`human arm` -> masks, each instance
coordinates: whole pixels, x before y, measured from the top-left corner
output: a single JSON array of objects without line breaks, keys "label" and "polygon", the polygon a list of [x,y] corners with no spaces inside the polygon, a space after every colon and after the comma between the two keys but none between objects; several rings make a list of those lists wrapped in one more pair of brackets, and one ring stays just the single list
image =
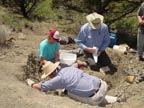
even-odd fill
[{"label": "human arm", "polygon": [[44,65],[47,61],[46,57],[47,53],[46,40],[44,40],[40,43],[39,48],[39,55],[41,59],[41,61]]},{"label": "human arm", "polygon": [[98,54],[99,55],[107,48],[110,42],[110,39],[108,27],[105,23],[102,29],[103,36],[103,40],[101,46],[99,47]]},{"label": "human arm", "polygon": [[58,43],[56,43],[55,50],[55,54],[54,52],[55,56],[55,62],[59,61],[60,53],[59,54],[60,44]]},{"label": "human arm", "polygon": [[30,86],[35,89],[41,90],[41,88],[40,84],[36,83],[35,85],[35,83]]},{"label": "human arm", "polygon": [[[90,53],[94,53],[95,52],[95,48],[88,47],[84,50]],[[98,57],[104,50],[98,50],[97,53]]]},{"label": "human arm", "polygon": [[59,50],[55,52],[55,62],[59,61],[59,57],[60,53],[59,55]]},{"label": "human arm", "polygon": [[95,49],[90,47],[86,47],[84,50],[90,53],[96,52],[95,51]]},{"label": "human arm", "polygon": [[137,16],[139,24],[142,25],[144,25],[144,21],[143,21],[141,16]]},{"label": "human arm", "polygon": [[41,60],[42,64],[46,64],[47,60],[46,61],[45,57],[41,57]]},{"label": "human arm", "polygon": [[[92,53],[96,50],[91,47],[88,47],[86,43],[89,37],[88,34],[89,36],[90,27],[88,23],[87,23],[82,26],[78,35],[77,42],[78,46],[84,50],[90,53]],[[92,44],[91,41],[90,43]]]},{"label": "human arm", "polygon": [[62,80],[60,76],[57,76],[49,80],[43,82],[37,83],[32,84],[31,87],[35,89],[37,89],[44,92],[58,89],[63,89],[64,87],[62,83]]},{"label": "human arm", "polygon": [[84,50],[88,47],[85,45],[87,33],[86,26],[85,28],[86,25],[86,24],[82,26],[78,34],[77,41],[78,46]]},{"label": "human arm", "polygon": [[91,47],[86,46],[82,40],[83,40],[82,38],[80,42],[78,42],[79,47],[86,51],[87,52],[91,53],[95,52],[95,49]]},{"label": "human arm", "polygon": [[53,78],[44,82],[40,82],[39,84],[41,88],[41,91],[45,92],[48,91],[59,89],[63,89],[64,87],[62,82],[62,78],[59,76],[57,76]]},{"label": "human arm", "polygon": [[143,2],[137,12],[137,17],[139,25],[144,25],[144,22],[142,17],[144,16],[144,12],[143,5],[144,5]]}]

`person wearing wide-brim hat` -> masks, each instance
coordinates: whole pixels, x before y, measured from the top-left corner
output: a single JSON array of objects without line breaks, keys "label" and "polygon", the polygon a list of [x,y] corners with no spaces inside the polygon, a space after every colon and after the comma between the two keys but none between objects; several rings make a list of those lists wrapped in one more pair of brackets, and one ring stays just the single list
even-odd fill
[{"label": "person wearing wide-brim hat", "polygon": [[48,61],[56,62],[59,61],[59,51],[60,47],[59,40],[59,31],[55,29],[51,29],[49,32],[48,37],[40,42],[39,47],[39,54],[41,58],[42,63],[44,63],[44,64]]},{"label": "person wearing wide-brim hat", "polygon": [[81,102],[82,102],[93,105],[100,104],[104,102],[106,103],[104,104],[109,103],[120,102],[125,101],[125,99],[124,97],[120,98],[106,95],[107,91],[107,86],[106,82],[94,76],[88,74],[77,68],[73,67],[67,67],[60,69],[59,62],[54,63],[50,62],[47,62],[43,67],[43,74],[41,78],[44,79],[48,77],[52,79],[42,82],[38,83],[34,83],[32,80],[28,79],[27,80],[28,85],[32,87],[33,88],[40,90],[44,92],[59,89],[65,89],[68,91],[68,95],[72,98]]},{"label": "person wearing wide-brim hat", "polygon": [[[111,65],[111,61],[109,57],[105,51],[105,49],[109,46],[110,42],[109,30],[107,25],[102,21],[104,21],[104,17],[101,15],[95,12],[86,16],[87,23],[86,23],[82,26],[78,35],[78,39],[77,43],[81,49],[82,48],[84,51],[84,53],[87,59],[87,61],[91,69],[95,71],[99,71],[100,67],[110,66]],[[94,59],[93,54],[96,53],[95,55],[97,55],[97,59]]]}]

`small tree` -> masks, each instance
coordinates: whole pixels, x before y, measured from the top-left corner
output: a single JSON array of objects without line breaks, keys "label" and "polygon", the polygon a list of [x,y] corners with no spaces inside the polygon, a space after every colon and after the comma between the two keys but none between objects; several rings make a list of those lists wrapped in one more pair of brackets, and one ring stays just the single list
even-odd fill
[{"label": "small tree", "polygon": [[25,18],[29,18],[29,17],[36,7],[40,2],[42,0],[18,0],[18,4],[20,7],[22,13]]},{"label": "small tree", "polygon": [[22,13],[22,14],[25,18],[29,18],[31,14],[35,9],[40,2],[45,0],[2,0],[1,2],[0,0],[0,4],[2,4],[2,5],[10,7],[18,12]]}]

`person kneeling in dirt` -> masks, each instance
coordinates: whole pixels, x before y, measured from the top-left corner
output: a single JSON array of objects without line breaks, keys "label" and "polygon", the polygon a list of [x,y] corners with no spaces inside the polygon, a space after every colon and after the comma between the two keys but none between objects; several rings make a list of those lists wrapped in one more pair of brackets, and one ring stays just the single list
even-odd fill
[{"label": "person kneeling in dirt", "polygon": [[32,87],[33,88],[40,90],[43,92],[51,91],[54,90],[59,89],[63,89],[67,90],[67,94],[72,98],[81,102],[93,105],[97,105],[103,103],[107,104],[110,103],[119,102],[123,102],[127,100],[123,97],[115,97],[106,95],[108,86],[107,86],[106,82],[94,76],[88,74],[77,68],[73,67],[66,67],[61,69],[59,65],[59,62],[53,63],[49,61],[43,66],[43,75],[40,77],[43,79],[47,77],[52,78],[48,80],[43,82],[38,83],[34,83],[32,80],[28,79],[27,80],[28,85]]},{"label": "person kneeling in dirt", "polygon": [[[94,12],[94,13],[87,15],[86,18],[88,22],[89,23],[84,24],[81,28],[79,34],[78,33],[77,43],[79,46],[79,47],[83,49],[89,65],[91,69],[95,71],[99,71],[100,67],[111,66],[111,61],[109,57],[105,51],[105,49],[109,46],[110,40],[109,32],[108,27],[107,25],[103,23],[103,16]],[[98,61],[94,60],[93,54],[96,52],[97,60]],[[97,53],[96,51],[97,50]]]},{"label": "person kneeling in dirt", "polygon": [[59,61],[59,51],[60,47],[59,40],[59,31],[58,31],[54,29],[50,30],[48,38],[43,40],[40,44],[39,47],[39,54],[41,58],[42,63],[44,63],[44,64],[48,61],[56,62]]}]

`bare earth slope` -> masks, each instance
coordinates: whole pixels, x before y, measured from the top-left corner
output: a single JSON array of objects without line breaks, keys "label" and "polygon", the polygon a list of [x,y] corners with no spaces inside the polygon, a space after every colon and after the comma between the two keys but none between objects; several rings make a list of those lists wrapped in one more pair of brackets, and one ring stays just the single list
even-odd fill
[{"label": "bare earth slope", "polygon": [[[45,94],[33,89],[26,85],[25,81],[23,81],[24,71],[23,73],[22,66],[26,64],[28,55],[33,51],[37,52],[38,45],[40,41],[46,37],[45,34],[49,31],[43,30],[35,31],[23,30],[24,37],[18,33],[12,33],[10,37],[12,37],[16,38],[16,42],[15,40],[13,45],[9,48],[1,48],[0,53],[0,80],[1,84],[0,91],[0,104],[1,108],[98,108],[98,106],[92,106],[75,101],[65,96],[63,97],[50,94],[48,95]],[[106,108],[143,108],[144,96],[144,83],[143,81],[139,83],[134,82],[130,84],[125,81],[125,79],[127,75],[123,70],[124,69],[128,69],[134,73],[138,73],[144,71],[144,62],[139,62],[137,59],[136,54],[129,54],[125,55],[123,54],[119,54],[115,52],[111,49],[107,49],[107,51],[113,63],[117,67],[117,71],[112,75],[107,75],[103,76],[102,74],[97,72],[87,71],[91,74],[98,76],[111,83],[111,87],[109,91],[108,90],[108,94],[115,96],[120,96],[124,94],[127,98],[127,102],[125,103],[117,103],[104,106]],[[63,49],[68,46],[62,46]]]}]

